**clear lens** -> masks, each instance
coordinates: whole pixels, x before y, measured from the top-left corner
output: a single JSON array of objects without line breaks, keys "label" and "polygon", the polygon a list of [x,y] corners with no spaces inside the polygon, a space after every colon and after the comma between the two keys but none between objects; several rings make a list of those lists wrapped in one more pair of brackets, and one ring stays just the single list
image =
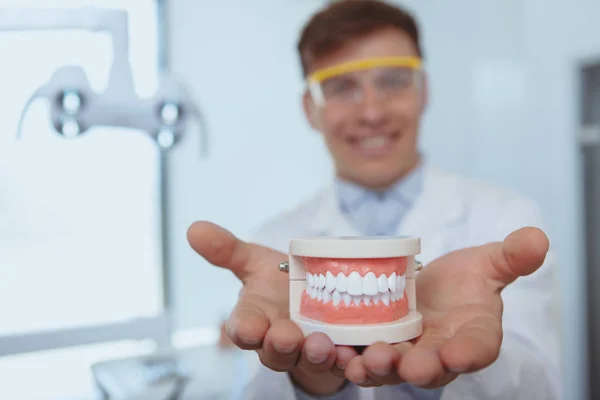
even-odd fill
[{"label": "clear lens", "polygon": [[374,79],[375,85],[379,91],[386,93],[392,93],[408,91],[412,89],[415,81],[415,71],[409,68],[403,68],[398,67],[394,68],[385,68],[377,71]]},{"label": "clear lens", "polygon": [[325,103],[334,104],[356,103],[362,101],[366,87],[377,93],[380,98],[399,98],[413,93],[416,86],[418,70],[407,67],[393,67],[382,67],[361,71],[355,71],[337,75],[326,79],[321,82],[319,86],[322,98]]}]

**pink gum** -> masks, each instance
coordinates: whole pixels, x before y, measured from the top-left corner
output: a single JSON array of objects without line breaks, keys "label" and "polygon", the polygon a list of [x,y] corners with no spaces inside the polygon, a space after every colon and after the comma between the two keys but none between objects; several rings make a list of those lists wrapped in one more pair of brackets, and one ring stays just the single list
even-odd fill
[{"label": "pink gum", "polygon": [[382,303],[366,305],[362,302],[359,306],[351,302],[349,306],[342,302],[335,307],[332,302],[324,304],[316,299],[313,299],[303,290],[300,308],[300,314],[306,317],[323,322],[335,324],[373,324],[391,322],[403,318],[408,312],[408,296],[406,295],[401,299],[392,303],[388,306]]},{"label": "pink gum", "polygon": [[304,268],[308,273],[315,274],[321,274],[325,275],[328,270],[335,275],[342,273],[347,276],[352,272],[356,271],[363,277],[369,272],[373,272],[378,277],[383,274],[389,276],[394,272],[398,275],[404,275],[407,268],[407,257],[374,259],[335,259],[317,258],[303,257]]}]

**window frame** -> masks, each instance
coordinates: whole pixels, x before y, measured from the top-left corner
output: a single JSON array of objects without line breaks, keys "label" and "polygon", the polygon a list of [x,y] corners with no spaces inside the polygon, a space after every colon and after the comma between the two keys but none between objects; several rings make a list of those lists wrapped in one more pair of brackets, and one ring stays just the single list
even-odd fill
[{"label": "window frame", "polygon": [[[171,271],[169,267],[168,230],[168,220],[169,210],[167,200],[167,163],[168,151],[163,151],[157,159],[158,167],[157,185],[160,193],[159,200],[159,210],[161,257],[161,267],[159,279],[162,283],[162,312],[158,316],[134,318],[117,322],[92,325],[84,325],[74,328],[36,331],[4,335],[0,335],[0,357],[13,356],[22,354],[75,347],[79,346],[115,342],[126,340],[151,340],[155,342],[157,349],[172,348],[173,336],[171,282]],[[166,34],[166,0],[154,0],[157,19],[158,50],[157,69],[159,74],[167,68]]]}]

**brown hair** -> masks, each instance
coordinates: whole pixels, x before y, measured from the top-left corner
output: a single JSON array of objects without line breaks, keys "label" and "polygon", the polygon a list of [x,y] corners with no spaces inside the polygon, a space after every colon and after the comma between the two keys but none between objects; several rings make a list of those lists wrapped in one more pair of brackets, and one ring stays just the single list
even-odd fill
[{"label": "brown hair", "polygon": [[308,74],[312,61],[338,50],[348,41],[384,28],[396,28],[408,35],[414,43],[418,53],[422,57],[419,28],[414,18],[409,12],[394,5],[389,4],[381,0],[341,0],[333,2],[310,19],[302,31],[297,47],[304,77]]}]

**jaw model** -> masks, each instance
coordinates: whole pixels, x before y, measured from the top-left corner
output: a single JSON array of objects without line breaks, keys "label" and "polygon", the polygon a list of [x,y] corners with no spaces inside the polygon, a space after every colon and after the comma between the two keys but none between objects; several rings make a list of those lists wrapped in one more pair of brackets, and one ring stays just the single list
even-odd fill
[{"label": "jaw model", "polygon": [[290,280],[290,317],[301,329],[305,335],[316,332],[325,333],[337,345],[365,346],[379,341],[394,343],[410,340],[422,334],[422,315],[416,310],[415,275],[415,255],[420,254],[420,241],[416,238],[341,237],[333,238],[292,239],[290,243],[289,268]]}]

